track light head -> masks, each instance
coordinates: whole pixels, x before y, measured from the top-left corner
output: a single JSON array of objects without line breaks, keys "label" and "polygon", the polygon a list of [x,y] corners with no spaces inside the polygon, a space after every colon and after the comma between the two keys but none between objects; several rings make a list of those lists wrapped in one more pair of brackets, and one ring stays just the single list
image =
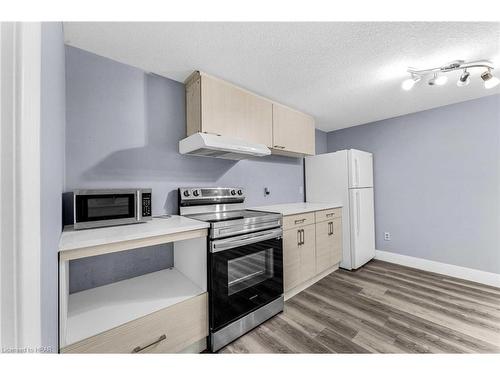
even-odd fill
[{"label": "track light head", "polygon": [[428,81],[428,85],[432,86],[436,85],[439,86],[444,85],[447,81],[448,78],[447,77],[443,75],[439,75],[439,76],[435,73],[433,77]]},{"label": "track light head", "polygon": [[465,68],[462,74],[457,82],[457,86],[461,87],[463,86],[467,86],[470,82],[470,74]]},{"label": "track light head", "polygon": [[485,88],[488,89],[492,88],[500,84],[500,80],[492,75],[490,69],[488,69],[488,70],[481,74],[481,78],[483,79]]},{"label": "track light head", "polygon": [[403,90],[408,91],[412,89],[415,84],[416,83],[420,81],[422,79],[418,76],[412,75],[412,78],[410,78],[402,82],[401,86]]}]

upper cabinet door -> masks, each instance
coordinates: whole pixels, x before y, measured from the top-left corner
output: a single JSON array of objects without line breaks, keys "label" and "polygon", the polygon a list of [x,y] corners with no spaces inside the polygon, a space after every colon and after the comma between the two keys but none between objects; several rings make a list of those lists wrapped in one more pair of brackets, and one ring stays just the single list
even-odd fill
[{"label": "upper cabinet door", "polygon": [[272,144],[272,103],[265,99],[250,93],[231,84],[210,76],[201,75],[201,132],[212,133],[232,137],[256,143],[263,144],[270,147]]},{"label": "upper cabinet door", "polygon": [[200,132],[211,133],[266,145],[271,148],[273,153],[297,157],[315,154],[315,138],[314,119],[310,116],[273,102],[267,99],[212,76],[196,71],[186,81],[186,110],[187,136]]},{"label": "upper cabinet door", "polygon": [[295,154],[310,155],[315,155],[315,136],[314,119],[310,116],[281,105],[273,103],[273,153],[289,155]]}]

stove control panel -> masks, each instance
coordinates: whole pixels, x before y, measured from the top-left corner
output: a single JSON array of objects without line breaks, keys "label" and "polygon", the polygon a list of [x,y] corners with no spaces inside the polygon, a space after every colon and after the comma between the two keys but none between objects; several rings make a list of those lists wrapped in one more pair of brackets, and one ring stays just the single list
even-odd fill
[{"label": "stove control panel", "polygon": [[205,204],[218,203],[229,203],[244,202],[245,197],[243,188],[239,187],[187,187],[179,188],[179,200],[181,205]]}]

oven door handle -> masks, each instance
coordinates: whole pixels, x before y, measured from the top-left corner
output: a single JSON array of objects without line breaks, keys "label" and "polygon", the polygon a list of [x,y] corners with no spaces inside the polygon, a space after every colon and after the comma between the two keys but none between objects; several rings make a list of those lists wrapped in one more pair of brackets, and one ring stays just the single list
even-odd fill
[{"label": "oven door handle", "polygon": [[279,237],[282,235],[282,228],[277,228],[272,230],[255,233],[252,234],[218,240],[211,242],[210,251],[211,253],[215,253],[221,251],[230,249],[258,242]]}]

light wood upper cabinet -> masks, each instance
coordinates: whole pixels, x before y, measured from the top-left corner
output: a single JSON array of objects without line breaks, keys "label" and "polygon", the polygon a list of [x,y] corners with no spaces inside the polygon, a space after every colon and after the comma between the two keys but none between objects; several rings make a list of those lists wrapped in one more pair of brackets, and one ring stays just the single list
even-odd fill
[{"label": "light wood upper cabinet", "polygon": [[278,154],[291,155],[295,154],[308,155],[315,155],[315,134],[314,119],[310,116],[279,104],[273,103],[273,141],[272,152]]},{"label": "light wood upper cabinet", "polygon": [[186,82],[187,128],[187,136],[199,132],[203,132],[227,136],[265,145],[271,148],[272,144],[272,102],[222,80],[196,71]]},{"label": "light wood upper cabinet", "polygon": [[271,149],[272,153],[298,157],[315,154],[315,138],[314,119],[310,116],[277,103],[227,82],[201,72],[194,72],[186,81],[186,108],[187,136],[200,132],[216,134],[240,139],[255,143],[264,144]]}]

